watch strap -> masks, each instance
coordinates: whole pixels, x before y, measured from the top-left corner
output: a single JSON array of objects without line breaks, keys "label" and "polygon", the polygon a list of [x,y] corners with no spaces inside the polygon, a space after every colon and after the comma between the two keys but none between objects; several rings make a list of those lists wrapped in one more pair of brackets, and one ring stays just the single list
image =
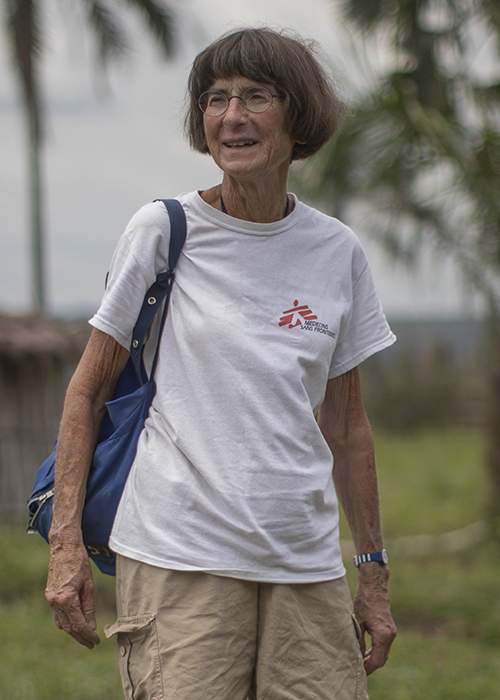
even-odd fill
[{"label": "watch strap", "polygon": [[388,555],[387,550],[383,549],[378,551],[363,553],[356,554],[353,558],[354,565],[359,568],[361,564],[369,562],[376,562],[382,565],[388,565]]}]

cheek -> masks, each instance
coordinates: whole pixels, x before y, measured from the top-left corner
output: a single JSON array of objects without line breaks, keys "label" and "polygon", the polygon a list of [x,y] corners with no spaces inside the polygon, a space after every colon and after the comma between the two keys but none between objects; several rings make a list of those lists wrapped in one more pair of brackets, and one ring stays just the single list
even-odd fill
[{"label": "cheek", "polygon": [[276,133],[271,140],[270,146],[269,153],[283,158],[288,157],[291,152],[293,145],[290,139],[286,134],[280,133]]},{"label": "cheek", "polygon": [[203,127],[205,139],[208,147],[211,152],[217,146],[217,142],[215,132],[215,125],[204,118],[203,123]]},{"label": "cheek", "polygon": [[271,146],[274,153],[284,157],[291,153],[293,147],[293,143],[287,129],[286,121],[284,115],[279,121],[277,120],[270,131],[271,137]]}]

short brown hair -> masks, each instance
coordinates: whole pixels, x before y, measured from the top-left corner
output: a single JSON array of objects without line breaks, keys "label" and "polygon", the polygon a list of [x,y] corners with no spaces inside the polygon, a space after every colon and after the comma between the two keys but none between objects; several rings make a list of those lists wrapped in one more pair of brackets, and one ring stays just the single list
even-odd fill
[{"label": "short brown hair", "polygon": [[305,158],[315,153],[334,133],[338,127],[345,108],[330,79],[314,54],[314,45],[296,37],[264,27],[260,28],[246,28],[223,35],[195,57],[188,80],[188,105],[185,120],[185,131],[192,148],[202,153],[208,153],[203,126],[203,115],[198,105],[198,99],[217,79],[242,76],[255,81],[273,84],[278,92],[289,96],[288,111],[288,127],[291,138],[296,142],[292,154],[292,160]]}]

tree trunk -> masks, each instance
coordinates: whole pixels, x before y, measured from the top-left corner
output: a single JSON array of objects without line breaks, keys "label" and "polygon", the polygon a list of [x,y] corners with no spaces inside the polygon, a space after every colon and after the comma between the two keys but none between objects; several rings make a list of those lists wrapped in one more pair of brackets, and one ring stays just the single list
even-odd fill
[{"label": "tree trunk", "polygon": [[487,369],[489,397],[486,427],[487,443],[487,466],[490,477],[490,483],[488,511],[492,534],[496,541],[500,543],[500,319],[498,310],[490,307],[490,314],[487,322],[488,358],[488,365]]},{"label": "tree trunk", "polygon": [[28,165],[31,237],[31,286],[32,310],[34,314],[43,316],[46,312],[46,297],[45,274],[43,213],[42,195],[41,139],[35,116],[30,112],[27,117],[28,125],[28,142],[29,152]]}]

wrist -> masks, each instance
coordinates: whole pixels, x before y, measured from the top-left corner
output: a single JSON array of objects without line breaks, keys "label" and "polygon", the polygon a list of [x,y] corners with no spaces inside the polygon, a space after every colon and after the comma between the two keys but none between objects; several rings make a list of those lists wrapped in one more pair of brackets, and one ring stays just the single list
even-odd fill
[{"label": "wrist", "polygon": [[357,567],[358,577],[370,577],[382,575],[386,574],[387,576],[389,573],[389,565],[381,565],[376,562],[368,562]]},{"label": "wrist", "polygon": [[353,564],[358,568],[367,564],[377,563],[381,567],[389,565],[389,556],[387,550],[384,548],[376,550],[359,552],[353,556]]},{"label": "wrist", "polygon": [[51,548],[70,547],[84,546],[81,528],[77,526],[57,525],[53,524],[49,532],[48,538],[48,542]]},{"label": "wrist", "polygon": [[367,563],[358,568],[358,587],[365,588],[376,587],[378,590],[381,586],[384,590],[387,588],[390,576],[390,571],[388,566],[381,566],[376,563]]}]

